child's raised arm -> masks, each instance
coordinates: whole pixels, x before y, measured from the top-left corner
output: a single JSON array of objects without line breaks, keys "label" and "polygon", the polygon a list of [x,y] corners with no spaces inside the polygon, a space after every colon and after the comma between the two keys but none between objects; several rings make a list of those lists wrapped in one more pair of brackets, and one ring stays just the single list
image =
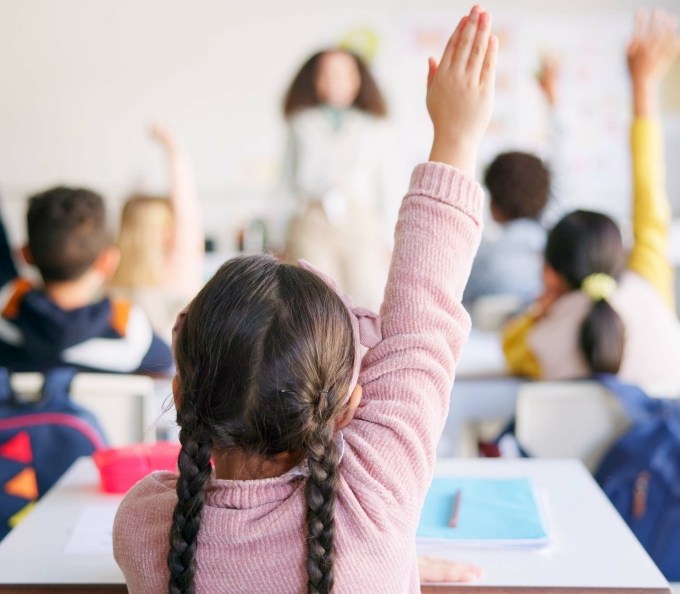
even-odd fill
[{"label": "child's raised arm", "polygon": [[633,219],[634,245],[630,255],[629,268],[648,279],[674,311],[674,289],[673,270],[668,259],[668,237],[671,212],[665,189],[664,156],[657,95],[660,83],[680,49],[680,39],[677,32],[677,19],[657,9],[650,18],[645,12],[639,12],[636,17],[635,30],[627,49],[628,66],[632,85],[634,119],[631,132],[631,144],[633,175]]},{"label": "child's raised arm", "polygon": [[497,39],[489,36],[491,16],[475,5],[468,17],[463,18],[449,40],[439,66],[433,57],[429,59],[427,106],[434,129],[434,137],[430,160],[454,166],[470,177],[474,177],[477,149],[490,118],[494,94]]},{"label": "child's raised arm", "polygon": [[[400,516],[407,526],[417,515],[432,474],[436,447],[446,419],[455,366],[469,334],[470,320],[460,301],[481,236],[483,191],[473,179],[478,146],[490,117],[493,99],[497,42],[490,34],[490,15],[475,6],[468,17],[463,18],[447,45],[439,66],[431,58],[428,81],[427,105],[434,127],[434,139],[429,163],[419,165],[413,172],[410,189],[403,200],[395,233],[395,244],[382,312],[382,341],[365,356],[360,382],[365,394],[354,419],[344,431],[347,450],[343,461],[344,475],[359,498],[377,497],[384,502],[397,502]],[[363,501],[365,508],[376,509],[377,501]],[[382,511],[396,508],[380,505]]]},{"label": "child's raised arm", "polygon": [[204,235],[199,201],[191,161],[181,141],[170,129],[155,123],[150,129],[151,135],[163,148],[167,155],[170,179],[170,199],[172,204],[174,225],[168,267],[168,282],[171,286],[185,288],[190,295],[199,290],[203,282],[202,274],[204,251]]}]

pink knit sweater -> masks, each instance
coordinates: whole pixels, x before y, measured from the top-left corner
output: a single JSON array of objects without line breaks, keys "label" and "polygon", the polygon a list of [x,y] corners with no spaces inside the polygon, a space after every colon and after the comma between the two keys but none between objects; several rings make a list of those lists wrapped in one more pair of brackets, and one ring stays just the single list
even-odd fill
[{"label": "pink knit sweater", "polygon": [[[415,538],[420,510],[433,473],[435,450],[446,419],[455,366],[469,333],[470,320],[460,302],[481,233],[482,190],[478,184],[450,166],[428,162],[415,168],[409,191],[403,201],[396,230],[394,252],[382,312],[383,341],[365,355],[360,378],[364,396],[353,420],[343,431],[345,447],[340,466],[340,483],[335,510],[335,593],[419,593]],[[295,470],[271,479],[240,481],[212,480],[202,514],[197,547],[196,592],[200,594],[234,593],[299,594],[306,591],[306,546],[304,474]],[[176,474],[161,472],[146,477],[129,492],[120,506],[114,525],[114,555],[125,576],[131,594],[167,593],[169,574],[166,564],[171,518],[176,501]]]}]

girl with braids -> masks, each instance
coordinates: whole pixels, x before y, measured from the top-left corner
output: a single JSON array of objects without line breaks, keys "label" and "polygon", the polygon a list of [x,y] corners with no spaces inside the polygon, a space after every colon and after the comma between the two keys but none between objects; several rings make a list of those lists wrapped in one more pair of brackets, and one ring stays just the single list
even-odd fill
[{"label": "girl with braids", "polygon": [[[455,367],[469,332],[470,320],[460,301],[481,234],[483,191],[473,179],[477,149],[490,116],[494,86],[497,40],[490,35],[490,15],[475,6],[454,31],[439,65],[431,58],[427,102],[435,133],[430,162],[417,166],[402,204],[381,319],[342,296],[331,281],[309,265],[284,264],[266,255],[229,260],[197,295],[177,322],[174,344],[177,374],[172,383],[180,432],[179,474],[154,472],[132,488],[121,505],[114,524],[114,555],[126,578],[129,593],[277,593],[419,593],[415,537],[421,507],[433,473],[436,447],[444,426]],[[436,579],[473,579],[479,571],[465,566],[451,568],[426,560],[422,565]],[[362,362],[362,345],[369,348]]]},{"label": "girl with braids", "polygon": [[661,80],[680,49],[676,19],[657,10],[649,20],[644,13],[638,14],[634,34],[628,46],[627,55],[633,93],[633,123],[631,133],[634,196],[633,207],[634,244],[626,262],[620,231],[614,222],[603,214],[578,210],[563,218],[549,234],[544,256],[544,294],[528,312],[511,322],[505,331],[504,348],[509,366],[514,372],[544,379],[565,379],[585,377],[594,372],[618,374],[623,381],[639,385],[652,394],[680,394],[680,368],[677,364],[680,347],[680,325],[676,317],[672,269],[667,257],[670,210],[664,187],[662,138],[656,97]]}]

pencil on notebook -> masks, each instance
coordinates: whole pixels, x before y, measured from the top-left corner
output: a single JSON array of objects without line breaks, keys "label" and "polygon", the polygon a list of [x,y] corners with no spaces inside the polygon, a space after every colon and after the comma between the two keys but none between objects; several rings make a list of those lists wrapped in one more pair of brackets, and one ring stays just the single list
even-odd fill
[{"label": "pencil on notebook", "polygon": [[449,527],[456,528],[458,524],[462,495],[462,490],[458,489],[455,494],[453,504],[451,509],[451,513],[449,521]]}]

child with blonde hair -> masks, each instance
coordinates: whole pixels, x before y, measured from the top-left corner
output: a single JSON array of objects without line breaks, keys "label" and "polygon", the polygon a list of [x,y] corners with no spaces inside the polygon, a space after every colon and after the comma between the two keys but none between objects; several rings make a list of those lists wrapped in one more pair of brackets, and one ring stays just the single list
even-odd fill
[{"label": "child with blonde hair", "polygon": [[113,293],[131,299],[143,307],[157,332],[169,338],[176,316],[202,286],[204,243],[200,206],[190,160],[181,142],[169,129],[159,125],[152,125],[150,134],[164,149],[168,157],[171,185],[169,198],[142,194],[130,197],[124,205],[117,244],[121,254],[120,264],[110,284]]}]

